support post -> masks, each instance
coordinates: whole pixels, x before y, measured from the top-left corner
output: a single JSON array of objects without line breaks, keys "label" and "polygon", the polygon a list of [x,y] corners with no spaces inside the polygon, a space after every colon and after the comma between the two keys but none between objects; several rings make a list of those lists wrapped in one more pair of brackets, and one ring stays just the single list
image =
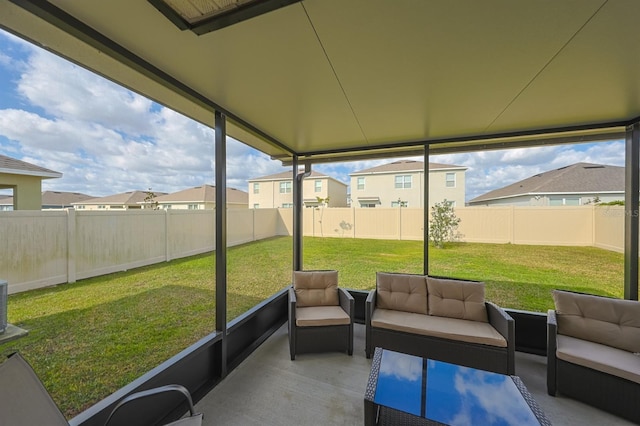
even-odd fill
[{"label": "support post", "polygon": [[424,202],[423,209],[424,214],[423,223],[423,239],[424,243],[423,245],[424,255],[423,253],[424,263],[423,270],[425,275],[429,275],[429,219],[430,215],[429,192],[429,144],[424,144],[424,177],[423,188],[424,194],[423,198]]},{"label": "support post", "polygon": [[311,173],[311,165],[305,162],[305,171],[301,173],[298,169],[298,156],[294,154],[293,159],[293,216],[293,267],[294,271],[298,271],[302,270],[303,264],[302,260],[303,258],[303,219],[302,215],[303,211],[303,194],[302,185],[304,178],[309,176]]},{"label": "support post", "polygon": [[225,377],[227,373],[227,260],[227,225],[226,202],[226,118],[221,112],[215,111],[215,118],[215,216],[215,251],[216,305],[215,326],[217,332],[222,334],[220,357],[220,377]]},{"label": "support post", "polygon": [[625,175],[625,239],[624,262],[624,298],[631,300],[638,300],[638,271],[639,249],[639,237],[640,171],[640,123],[637,122],[628,126],[626,132]]}]

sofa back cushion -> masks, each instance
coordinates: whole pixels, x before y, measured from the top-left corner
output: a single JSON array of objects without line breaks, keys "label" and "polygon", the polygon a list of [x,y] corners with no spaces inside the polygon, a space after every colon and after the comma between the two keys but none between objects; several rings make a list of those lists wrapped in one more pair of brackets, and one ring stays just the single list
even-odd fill
[{"label": "sofa back cushion", "polygon": [[428,307],[426,277],[422,275],[391,273],[378,272],[376,276],[376,304],[378,308],[415,313],[424,314],[428,314]]},{"label": "sofa back cushion", "polygon": [[296,296],[298,307],[321,306],[335,306],[339,304],[338,287],[338,271],[294,271],[293,278],[293,285]]},{"label": "sofa back cushion", "polygon": [[429,314],[437,316],[454,318],[484,322],[488,322],[484,293],[484,283],[480,282],[446,279],[427,277]]},{"label": "sofa back cushion", "polygon": [[640,302],[636,301],[611,298],[570,292],[566,291],[554,290],[552,293],[556,308],[558,329],[558,333],[564,335],[601,344],[635,353],[640,352]]}]

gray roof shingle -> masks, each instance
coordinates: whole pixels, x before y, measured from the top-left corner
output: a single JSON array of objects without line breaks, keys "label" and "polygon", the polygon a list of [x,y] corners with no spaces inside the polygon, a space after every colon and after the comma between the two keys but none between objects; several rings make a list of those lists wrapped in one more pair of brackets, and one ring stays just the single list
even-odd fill
[{"label": "gray roof shingle", "polygon": [[62,173],[61,173],[19,160],[0,154],[0,173],[15,174],[35,176],[39,176],[43,178],[58,178],[62,177]]},{"label": "gray roof shingle", "polygon": [[613,192],[624,192],[624,167],[581,162],[538,174],[498,189],[490,191],[469,201],[471,203],[487,201],[497,199],[529,194],[568,193]]}]

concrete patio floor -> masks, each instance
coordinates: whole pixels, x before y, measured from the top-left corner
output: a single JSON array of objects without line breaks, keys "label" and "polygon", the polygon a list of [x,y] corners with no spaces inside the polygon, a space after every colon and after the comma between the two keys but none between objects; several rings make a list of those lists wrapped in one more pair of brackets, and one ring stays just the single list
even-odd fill
[{"label": "concrete patio floor", "polygon": [[[297,356],[295,361],[290,361],[286,323],[213,390],[196,405],[197,410],[204,413],[204,425],[247,425],[362,425],[364,421],[363,397],[370,370],[371,360],[366,359],[364,353],[364,325],[355,324],[354,353],[352,357],[339,353],[309,354]],[[550,397],[546,392],[546,357],[516,352],[516,374],[520,376],[531,393],[554,425],[631,425],[632,423],[563,396]]]}]

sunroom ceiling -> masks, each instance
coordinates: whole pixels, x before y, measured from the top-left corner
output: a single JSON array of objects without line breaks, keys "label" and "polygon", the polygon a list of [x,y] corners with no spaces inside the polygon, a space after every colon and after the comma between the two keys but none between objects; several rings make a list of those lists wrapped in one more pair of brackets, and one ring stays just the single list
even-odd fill
[{"label": "sunroom ceiling", "polygon": [[141,0],[59,0],[49,1],[0,0],[0,25],[144,95],[208,125],[213,125],[212,109],[222,109],[230,119],[228,134],[274,157],[287,161],[294,152],[303,160],[326,161],[351,157],[420,152],[427,141],[434,153],[547,143],[586,141],[622,137],[625,125],[640,116],[640,1],[634,0],[451,0],[304,0],[203,35],[178,28],[149,2]]}]

